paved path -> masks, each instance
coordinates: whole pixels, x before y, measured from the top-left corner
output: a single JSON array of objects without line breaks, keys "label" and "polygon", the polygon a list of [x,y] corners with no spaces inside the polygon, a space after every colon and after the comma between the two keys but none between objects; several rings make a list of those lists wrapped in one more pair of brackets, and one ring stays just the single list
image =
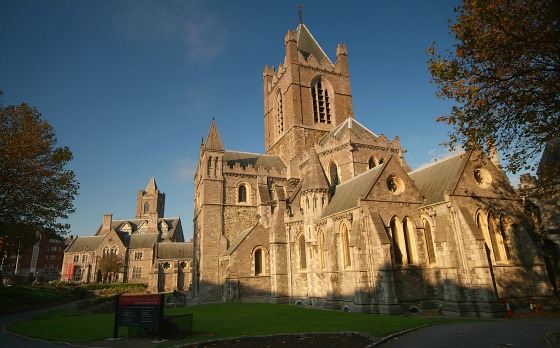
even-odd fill
[{"label": "paved path", "polygon": [[[496,321],[438,325],[434,325],[413,331],[407,334],[401,335],[376,346],[386,348],[413,347],[417,348],[428,347],[451,347],[455,348],[472,347],[480,348],[491,347],[518,347],[529,348],[534,347],[539,348],[546,347],[543,338],[550,332],[560,332],[560,317],[548,317],[546,318],[512,318]],[[154,347],[157,343],[144,340],[135,340],[134,344],[127,340],[117,341],[97,341],[82,345],[72,345],[62,342],[54,343],[17,336],[4,331],[4,327],[11,322],[27,318],[52,310],[52,308],[14,314],[0,317],[0,348],[46,348],[95,346],[100,347],[119,347],[132,345],[136,348]],[[53,308],[72,308],[77,302],[72,302]]]},{"label": "paved path", "polygon": [[545,318],[510,318],[497,321],[436,325],[425,327],[397,337],[375,347],[392,348],[408,347],[423,348],[443,347],[464,348],[506,347],[541,348],[547,346],[543,339],[547,334],[555,331],[560,333],[560,317],[549,317]]},{"label": "paved path", "polygon": [[50,311],[54,309],[71,308],[75,307],[77,302],[71,302],[59,306],[46,308],[43,309],[0,316],[0,347],[5,348],[27,348],[50,347],[52,348],[63,347],[67,348],[72,346],[66,343],[53,343],[45,341],[31,339],[6,332],[5,329],[6,325],[12,322],[32,317],[36,315]]}]

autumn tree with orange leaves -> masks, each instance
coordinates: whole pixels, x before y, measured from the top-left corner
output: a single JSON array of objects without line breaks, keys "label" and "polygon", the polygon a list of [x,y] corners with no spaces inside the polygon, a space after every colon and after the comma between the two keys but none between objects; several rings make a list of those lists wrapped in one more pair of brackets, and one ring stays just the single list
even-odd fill
[{"label": "autumn tree with orange leaves", "polygon": [[49,123],[41,118],[41,114],[34,108],[24,103],[17,106],[9,105],[5,107],[0,102],[0,234],[1,256],[20,253],[36,242],[37,232],[47,232],[52,237],[63,237],[68,231],[70,226],[62,221],[74,212],[73,203],[79,187],[73,171],[67,169],[66,166],[72,158],[72,152],[66,147],[56,147],[55,132]]},{"label": "autumn tree with orange leaves", "polygon": [[[452,148],[463,147],[468,150],[480,147],[488,152],[493,145],[503,155],[504,169],[513,173],[534,169],[535,162],[547,143],[555,141],[560,137],[560,0],[464,0],[461,6],[455,9],[457,16],[449,25],[451,35],[456,41],[453,51],[443,56],[436,52],[435,44],[429,48],[429,70],[438,89],[437,96],[443,99],[453,99],[457,103],[448,114],[442,115],[437,120],[453,126],[447,146]],[[560,174],[557,168],[547,168],[540,175],[539,180],[558,190]]]}]

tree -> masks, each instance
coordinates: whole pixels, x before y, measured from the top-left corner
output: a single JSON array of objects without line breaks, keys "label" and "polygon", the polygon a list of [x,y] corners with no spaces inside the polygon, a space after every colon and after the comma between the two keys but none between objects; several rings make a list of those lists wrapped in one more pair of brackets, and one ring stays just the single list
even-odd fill
[{"label": "tree", "polygon": [[125,262],[123,258],[115,253],[109,253],[103,255],[99,261],[97,267],[98,271],[101,272],[103,282],[111,282],[115,280],[117,275],[123,272],[125,268]]},{"label": "tree", "polygon": [[24,103],[17,106],[10,105],[5,108],[0,102],[0,236],[3,254],[19,253],[35,243],[38,231],[48,233],[52,237],[63,237],[68,231],[70,226],[62,221],[74,212],[73,203],[79,187],[74,172],[64,168],[72,158],[72,152],[66,147],[56,147],[56,140],[54,131],[47,121],[41,119],[41,114],[34,108]]},{"label": "tree", "polygon": [[[504,169],[513,173],[534,169],[534,161],[547,143],[559,138],[560,88],[560,5],[558,0],[464,0],[462,6],[455,9],[457,16],[455,23],[449,22],[450,34],[457,42],[454,46],[455,50],[444,57],[436,53],[434,44],[429,49],[429,67],[433,80],[438,87],[437,96],[444,99],[454,99],[457,103],[448,114],[438,117],[437,121],[445,122],[453,126],[447,146],[454,148],[460,145],[467,149],[483,148],[489,154],[494,147],[504,155]],[[560,175],[557,168],[548,168],[547,172],[541,173],[541,181],[554,185],[558,183]]]}]

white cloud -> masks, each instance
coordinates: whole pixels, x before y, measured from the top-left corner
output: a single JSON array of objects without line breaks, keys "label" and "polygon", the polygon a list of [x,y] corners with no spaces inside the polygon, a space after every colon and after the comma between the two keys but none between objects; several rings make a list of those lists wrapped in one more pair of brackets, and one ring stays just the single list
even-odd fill
[{"label": "white cloud", "polygon": [[141,43],[153,42],[153,43],[169,41],[171,44],[182,45],[185,52],[185,57],[188,61],[195,62],[211,59],[223,52],[227,38],[227,28],[220,26],[219,14],[204,7],[205,3],[201,1],[171,1],[159,2],[146,0],[142,1],[136,0],[130,2],[124,16],[120,20],[120,26],[128,39]]}]

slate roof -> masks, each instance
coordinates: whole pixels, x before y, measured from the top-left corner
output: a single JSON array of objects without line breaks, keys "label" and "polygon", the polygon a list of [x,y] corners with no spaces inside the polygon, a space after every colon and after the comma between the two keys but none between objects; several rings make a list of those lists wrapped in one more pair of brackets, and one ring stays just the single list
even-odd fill
[{"label": "slate roof", "polygon": [[409,177],[413,180],[415,184],[424,198],[423,206],[441,202],[445,199],[445,191],[455,189],[450,186],[458,181],[465,158],[465,152],[459,153],[438,161],[430,165],[408,173]]},{"label": "slate roof", "polygon": [[371,134],[372,136],[377,137],[377,135],[368,129],[356,120],[352,118],[348,118],[328,133],[323,136],[319,142],[322,146],[323,145],[328,142],[329,139],[334,138],[338,140],[343,137],[346,131],[352,132],[356,137],[360,138],[366,132]]},{"label": "slate roof", "polygon": [[320,46],[310,32],[306,26],[302,23],[300,23],[297,29],[297,45],[298,49],[303,55],[306,59],[312,54],[320,63],[325,57],[332,66],[333,64]]},{"label": "slate roof", "polygon": [[251,232],[252,231],[258,226],[256,225],[240,232],[233,242],[231,244],[227,251],[223,255],[228,256],[232,254],[236,249]]},{"label": "slate roof", "polygon": [[224,153],[224,160],[229,167],[234,167],[236,163],[239,163],[242,168],[245,168],[250,165],[254,166],[256,168],[263,167],[267,169],[267,170],[274,169],[281,171],[287,168],[286,166],[279,156],[275,156],[251,153],[246,152],[228,151],[226,150]]},{"label": "slate roof", "polygon": [[193,258],[194,254],[193,250],[193,243],[189,242],[169,242],[165,243],[158,243],[157,253],[158,259],[172,259]]},{"label": "slate roof", "polygon": [[104,240],[105,236],[79,236],[74,239],[72,244],[66,249],[66,252],[75,252],[92,251],[96,250],[103,240]]},{"label": "slate roof", "polygon": [[[133,234],[137,232],[139,227],[144,223],[148,223],[148,219],[133,219],[129,220],[112,220],[111,228],[119,232],[125,227],[126,223],[129,223],[132,229]],[[168,226],[168,234],[173,235],[180,222],[180,217],[175,217],[173,218],[158,218],[158,226],[163,220]]]},{"label": "slate roof", "polygon": [[374,184],[377,180],[379,175],[386,164],[382,164],[367,171],[337,186],[336,187],[336,191],[328,205],[321,214],[321,218],[356,207],[358,204],[358,198],[361,196],[366,196],[369,192]]},{"label": "slate roof", "polygon": [[141,249],[152,248],[157,241],[158,239],[158,234],[152,233],[148,234],[144,234],[140,235],[139,234],[133,235],[130,237],[130,241],[129,248],[132,249]]}]

